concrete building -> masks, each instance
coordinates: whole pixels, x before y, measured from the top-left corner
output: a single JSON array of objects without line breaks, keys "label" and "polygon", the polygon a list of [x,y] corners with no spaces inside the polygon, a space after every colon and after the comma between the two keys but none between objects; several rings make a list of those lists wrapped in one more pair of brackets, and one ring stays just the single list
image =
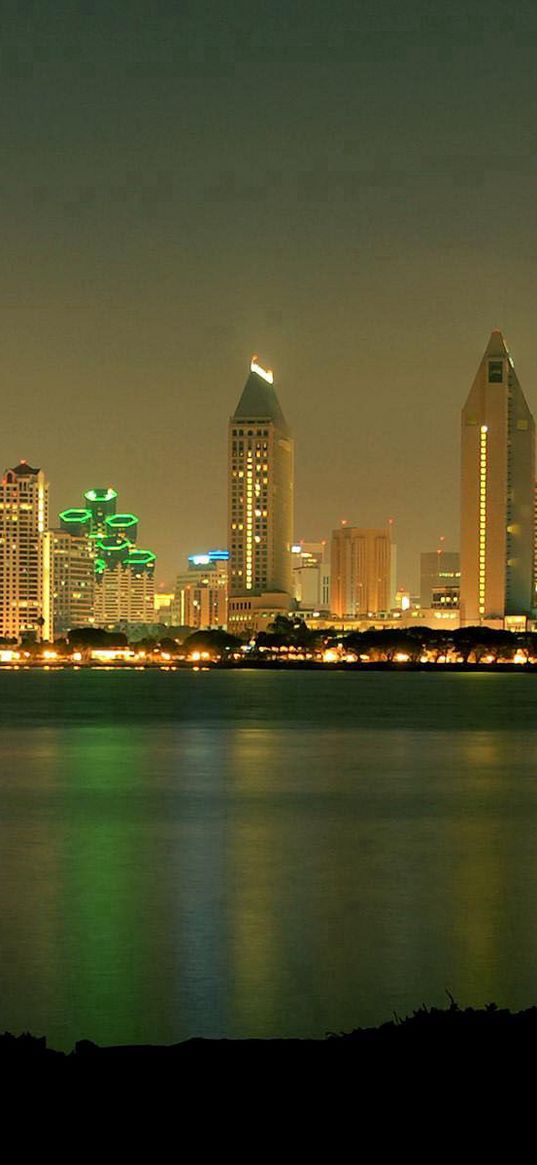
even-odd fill
[{"label": "concrete building", "polygon": [[18,638],[25,633],[31,633],[37,638],[49,639],[51,632],[51,602],[49,570],[44,551],[44,536],[48,523],[48,486],[43,471],[30,466],[23,460],[18,465],[5,471],[0,487],[0,637]]},{"label": "concrete building", "polygon": [[535,428],[533,419],[516,374],[512,360],[501,332],[493,331],[462,411],[461,452],[461,623],[468,625],[491,621],[496,623],[510,616],[525,617],[531,615],[533,602],[534,538],[533,524],[535,467],[534,458]]},{"label": "concrete building", "polygon": [[424,608],[431,608],[432,604],[433,591],[440,588],[460,589],[460,557],[458,552],[446,551],[441,548],[435,551],[420,553],[420,605]]},{"label": "concrete building", "polygon": [[229,424],[228,481],[228,517],[230,558],[229,569],[229,617],[244,613],[244,602],[271,594],[279,595],[278,604],[290,609],[292,605],[292,580],[291,551],[293,531],[293,441],[273,385],[273,373],[263,368],[254,356],[242,395]]},{"label": "concrete building", "polygon": [[[62,530],[74,538],[87,540],[94,571],[93,590],[93,619],[87,619],[102,627],[115,627],[119,624],[128,631],[130,625],[155,624],[154,593],[154,575],[156,558],[153,551],[138,548],[138,517],[130,512],[117,513],[117,491],[111,487],[91,488],[84,495],[85,508],[64,510],[60,515]],[[83,570],[80,561],[76,570]]]},{"label": "concrete building", "polygon": [[283,592],[267,592],[258,596],[237,598],[229,604],[228,617],[228,631],[239,636],[245,636],[267,630],[278,615],[288,616],[290,610],[289,597]]},{"label": "concrete building", "polygon": [[162,624],[167,626],[172,625],[175,621],[174,608],[175,596],[175,592],[156,592],[154,600],[155,612],[155,619],[157,624]]},{"label": "concrete building", "polygon": [[[423,609],[419,607],[400,611],[395,610],[368,616],[349,616],[338,618],[337,630],[347,632],[353,631],[382,630],[406,629],[419,626],[444,631],[457,629],[460,625],[459,608],[437,609]],[[324,630],[334,627],[334,619],[325,615],[315,616],[311,613],[306,613],[305,620],[307,626],[313,629]]]},{"label": "concrete building", "polygon": [[225,550],[213,550],[203,554],[194,554],[188,556],[188,570],[177,577],[173,610],[175,623],[197,629],[225,628],[227,624],[228,570],[229,551]]},{"label": "concrete building", "polygon": [[[95,599],[94,608],[96,625],[103,627],[114,627],[120,624],[127,629],[129,624],[153,624],[155,620],[154,593],[154,578],[155,556],[151,551],[141,550],[128,545],[126,550],[119,561],[113,561],[106,566],[97,565],[95,580]],[[97,560],[98,564],[103,560]]]},{"label": "concrete building", "polygon": [[355,617],[389,610],[391,605],[391,544],[389,530],[360,528],[344,524],[333,532],[331,546],[331,613],[338,618]]},{"label": "concrete building", "polygon": [[89,626],[94,624],[94,558],[91,540],[87,534],[73,533],[66,529],[48,530],[44,537],[44,553],[49,572],[51,588],[51,623],[48,638],[64,636],[71,628]]},{"label": "concrete building", "polygon": [[91,535],[94,539],[106,535],[106,519],[116,514],[117,496],[117,491],[110,487],[89,489],[83,497],[90,515],[91,527]]},{"label": "concrete building", "polygon": [[298,606],[301,611],[330,611],[330,564],[327,560],[327,545],[325,541],[315,543],[303,541],[292,546],[292,562],[293,596]]}]

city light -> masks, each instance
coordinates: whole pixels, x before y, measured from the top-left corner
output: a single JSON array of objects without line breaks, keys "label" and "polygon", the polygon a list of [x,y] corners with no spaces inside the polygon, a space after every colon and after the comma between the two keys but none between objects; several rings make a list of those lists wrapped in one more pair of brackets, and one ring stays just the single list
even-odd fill
[{"label": "city light", "polygon": [[84,496],[88,501],[95,502],[109,502],[118,497],[117,491],[111,488],[106,489],[91,489],[85,492]]},{"label": "city light", "polygon": [[488,429],[487,425],[482,425],[480,432],[479,484],[479,547],[478,580],[479,615],[485,615],[486,581],[486,552],[487,494],[487,441]]},{"label": "city light", "polygon": [[253,356],[249,369],[271,385],[273,384],[273,370],[265,369],[258,363],[258,356]]}]

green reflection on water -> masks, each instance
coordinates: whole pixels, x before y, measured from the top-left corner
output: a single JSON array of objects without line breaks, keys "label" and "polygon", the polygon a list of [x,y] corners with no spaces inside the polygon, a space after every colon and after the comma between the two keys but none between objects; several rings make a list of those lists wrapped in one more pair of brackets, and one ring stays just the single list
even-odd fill
[{"label": "green reflection on water", "polygon": [[[53,1044],[66,1046],[83,1035],[104,1042],[143,1040],[170,1041],[190,1035],[311,1034],[381,1020],[425,1002],[442,1002],[447,987],[464,1003],[496,1001],[522,1007],[537,998],[537,733],[524,729],[533,709],[533,687],[515,687],[527,702],[512,730],[501,720],[501,697],[516,689],[511,683],[487,685],[498,696],[485,727],[483,707],[471,714],[482,726],[473,729],[455,678],[385,677],[377,693],[372,677],[310,677],[311,723],[293,722],[278,681],[274,705],[264,677],[247,680],[266,718],[251,721],[241,676],[210,675],[199,677],[178,677],[156,719],[110,721],[108,687],[102,720],[82,724],[77,707],[55,727],[2,728],[2,746],[11,763],[0,772],[1,818],[0,940],[4,954],[0,995],[3,1026],[46,1031]],[[344,713],[323,719],[324,700],[334,699],[333,679],[349,701]],[[305,688],[302,677],[285,677],[293,686],[296,716],[302,715]],[[379,693],[399,702],[396,717],[384,718]],[[418,727],[412,717],[418,693],[425,708]],[[149,678],[155,702],[162,697],[161,677]],[[128,677],[112,677],[114,683],[125,693]],[[187,702],[189,720],[179,720]],[[177,692],[191,693],[181,704]]]},{"label": "green reflection on water", "polygon": [[141,892],[140,864],[136,852],[136,829],[129,804],[147,776],[145,750],[135,731],[122,727],[97,726],[89,730],[82,727],[70,733],[68,748],[68,770],[69,788],[67,794],[69,826],[64,833],[62,871],[63,900],[61,914],[67,928],[63,933],[64,971],[63,992],[72,1009],[72,1021],[80,1036],[109,1039],[115,1027],[128,1015],[136,1030],[136,1015],[141,1013],[140,968],[144,960],[144,928],[140,926]]}]

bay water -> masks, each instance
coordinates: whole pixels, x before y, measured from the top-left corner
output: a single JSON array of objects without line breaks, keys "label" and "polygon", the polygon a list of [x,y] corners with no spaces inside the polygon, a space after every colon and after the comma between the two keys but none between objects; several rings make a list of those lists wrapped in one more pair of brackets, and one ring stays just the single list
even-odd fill
[{"label": "bay water", "polygon": [[192,1036],[318,1036],[407,1014],[422,1003],[445,1004],[448,990],[462,1004],[496,1003],[517,1008],[537,1003],[537,677],[527,674],[274,671],[4,671],[0,671],[0,1030],[46,1034],[52,1047],[69,1048],[81,1037],[102,1043],[170,1043]]}]

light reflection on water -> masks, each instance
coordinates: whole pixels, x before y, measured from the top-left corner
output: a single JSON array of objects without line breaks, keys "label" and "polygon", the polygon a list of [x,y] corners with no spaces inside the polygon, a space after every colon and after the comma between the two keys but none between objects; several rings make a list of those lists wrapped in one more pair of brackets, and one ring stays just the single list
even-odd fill
[{"label": "light reflection on water", "polygon": [[307,1035],[380,1021],[424,1002],[443,1002],[446,988],[464,1003],[488,1001],[524,1007],[537,999],[537,739],[533,710],[537,687],[533,676],[311,673],[80,673],[0,675],[0,860],[0,1028],[45,1032],[53,1046],[67,1047],[83,1036],[103,1043],[141,1041],[170,1042],[191,1035]]}]

